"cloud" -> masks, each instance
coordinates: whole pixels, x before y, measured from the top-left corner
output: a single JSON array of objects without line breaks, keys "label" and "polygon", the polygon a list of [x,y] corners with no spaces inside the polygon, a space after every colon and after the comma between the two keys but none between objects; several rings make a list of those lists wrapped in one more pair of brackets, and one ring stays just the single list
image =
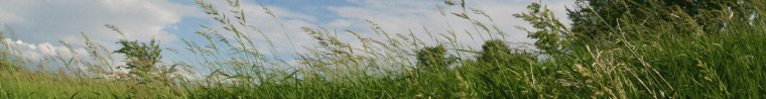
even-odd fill
[{"label": "cloud", "polygon": [[[461,45],[468,45],[474,48],[478,48],[483,42],[482,38],[489,39],[489,36],[482,30],[477,31],[471,23],[454,16],[449,12],[462,12],[461,8],[455,6],[447,7],[441,0],[427,1],[403,0],[394,2],[375,0],[347,0],[349,5],[319,7],[333,12],[321,14],[331,14],[337,19],[317,19],[317,15],[308,15],[312,13],[304,11],[299,9],[289,10],[282,6],[274,6],[264,5],[267,7],[279,17],[280,22],[272,18],[261,6],[254,2],[242,1],[241,6],[245,13],[248,24],[255,26],[263,32],[266,38],[273,40],[278,55],[284,58],[288,58],[296,52],[301,53],[305,53],[301,46],[311,46],[317,43],[310,37],[300,29],[304,26],[313,27],[320,26],[330,30],[331,32],[339,31],[339,37],[341,41],[350,43],[356,46],[360,45],[359,40],[349,34],[341,32],[343,30],[352,30],[362,34],[363,36],[381,39],[368,27],[372,26],[365,20],[371,20],[379,24],[387,33],[408,33],[411,29],[417,37],[425,40],[429,40],[426,33],[423,29],[424,27],[435,33],[445,33],[450,30],[455,32]],[[519,0],[485,0],[468,2],[467,7],[481,9],[494,19],[494,23],[489,23],[490,21],[480,15],[474,14],[469,10],[466,11],[475,19],[488,24],[496,24],[504,32],[510,35],[504,40],[512,42],[521,42],[530,43],[536,41],[527,37],[527,33],[523,31],[516,29],[515,26],[530,27],[527,22],[512,16],[513,14],[527,12],[526,6],[535,1]],[[568,23],[566,18],[564,6],[568,4],[573,4],[573,1],[559,0],[542,2],[555,12],[558,17]],[[256,48],[262,51],[269,51],[271,47],[259,33],[251,30],[249,33],[251,38],[255,39]],[[239,15],[228,12],[230,10],[238,10],[229,6],[227,2],[209,2],[221,12],[225,12],[228,16]],[[212,27],[216,27],[225,37],[234,38],[234,33],[221,32],[224,25],[216,24]],[[442,16],[437,8],[436,4],[440,4],[447,12],[447,17]],[[427,41],[432,47],[435,42]],[[466,31],[475,33],[471,35],[465,33]],[[287,34],[292,43],[288,41]],[[241,30],[245,27],[237,27]],[[269,53],[262,54],[273,55]]]},{"label": "cloud", "polygon": [[25,20],[24,18],[11,13],[2,8],[0,8],[0,23],[9,23],[13,22],[18,23],[24,22]]},{"label": "cloud", "polygon": [[[257,50],[264,51],[269,51],[273,50],[283,58],[291,58],[290,55],[301,50],[301,45],[311,44],[310,37],[300,28],[304,26],[318,26],[312,23],[318,20],[316,17],[296,11],[292,11],[281,7],[257,4],[256,2],[242,1],[240,6],[244,13],[247,25],[257,27],[257,32],[255,28],[247,27],[243,27],[238,24],[236,19],[231,15],[238,15],[240,14],[230,13],[231,10],[239,11],[240,9],[229,7],[228,2],[207,2],[214,6],[219,12],[223,12],[230,17],[232,22],[240,31],[247,32],[246,35],[255,41],[251,42],[255,44]],[[233,40],[236,35],[232,32],[224,31],[223,27],[228,26],[217,22],[213,22],[212,27],[217,29],[220,34],[233,41],[229,41],[236,44]],[[266,13],[264,6],[274,13],[278,19],[278,20]],[[274,49],[271,47],[266,38],[267,38],[273,41]],[[260,53],[267,55],[275,55],[271,53]],[[208,19],[212,19],[211,15]],[[263,33],[262,36],[259,32]]]},{"label": "cloud", "polygon": [[176,35],[168,33],[162,29],[170,27],[174,24],[180,22],[182,17],[202,17],[201,13],[197,13],[199,7],[188,5],[183,5],[163,0],[68,0],[64,1],[58,0],[0,0],[0,17],[0,21],[13,27],[19,35],[19,39],[33,43],[54,42],[63,38],[75,38],[63,40],[81,46],[83,45],[75,42],[75,40],[82,39],[80,33],[84,33],[98,42],[110,48],[117,47],[112,43],[122,38],[119,34],[103,26],[106,24],[113,24],[117,26],[124,32],[127,39],[136,39],[142,41],[146,41],[153,37],[165,42],[177,40]]},{"label": "cloud", "polygon": [[87,54],[86,49],[82,48],[74,48],[70,49],[64,46],[57,46],[47,42],[38,44],[28,43],[21,40],[15,40],[8,38],[4,38],[2,42],[7,43],[10,48],[9,52],[13,53],[14,55],[18,55],[23,56],[20,58],[26,58],[27,60],[31,60],[35,61],[49,57],[55,57],[59,56],[63,58],[67,58],[73,57],[81,59],[85,59],[89,56],[82,54]]},{"label": "cloud", "polygon": [[[24,57],[32,60],[36,60],[51,56],[61,56],[65,58],[74,57],[89,62],[95,61],[90,57],[85,49],[85,40],[81,33],[87,35],[92,41],[100,44],[106,47],[106,51],[118,49],[119,45],[115,44],[116,41],[124,37],[104,26],[106,24],[113,24],[118,27],[125,33],[125,38],[132,40],[147,41],[153,37],[159,40],[164,44],[179,40],[176,35],[164,30],[171,30],[177,28],[175,24],[181,22],[181,19],[187,17],[201,18],[205,17],[197,5],[185,5],[167,0],[0,0],[0,24],[6,24],[14,30],[17,37],[12,37],[15,39],[4,39],[14,46],[14,50],[19,50]],[[122,55],[116,54],[110,55],[117,60],[111,60],[115,66],[125,63],[121,61]],[[62,41],[72,45],[72,51],[68,48],[58,43],[50,43]],[[4,30],[5,35],[8,36],[8,32]]]},{"label": "cloud", "polygon": [[[326,8],[344,18],[334,20],[324,25],[334,28],[354,30],[358,32],[366,32],[368,37],[371,37],[369,25],[366,20],[371,20],[377,23],[388,33],[408,33],[411,29],[416,36],[422,39],[428,37],[423,28],[427,28],[430,31],[436,33],[447,33],[447,31],[454,31],[458,37],[458,41],[463,45],[474,45],[476,47],[482,43],[481,38],[489,39],[487,33],[481,29],[477,31],[473,25],[468,21],[452,15],[451,12],[458,13],[462,13],[463,10],[458,6],[445,6],[442,1],[399,1],[395,2],[374,0],[347,0],[357,5],[349,6],[332,6]],[[466,9],[467,14],[472,18],[486,24],[496,24],[501,30],[510,35],[504,40],[514,42],[534,42],[535,40],[527,38],[527,33],[523,31],[516,29],[515,26],[530,27],[527,22],[512,16],[513,14],[527,11],[526,6],[536,1],[522,0],[484,0],[480,1],[475,1],[467,2],[466,7],[480,9],[494,19],[493,23],[481,15],[475,14],[469,9]],[[568,4],[574,4],[573,1],[557,0],[543,2],[560,18],[566,22],[563,23],[571,23],[565,18],[566,14],[564,6]],[[446,12],[447,17],[442,16],[435,4],[441,5]],[[474,33],[471,35],[465,34],[466,31]]]}]

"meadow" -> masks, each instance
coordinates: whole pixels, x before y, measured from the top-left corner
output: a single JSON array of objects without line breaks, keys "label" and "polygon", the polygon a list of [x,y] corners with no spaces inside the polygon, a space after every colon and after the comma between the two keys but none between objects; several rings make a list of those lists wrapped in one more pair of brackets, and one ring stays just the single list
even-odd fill
[{"label": "meadow", "polygon": [[[464,6],[467,1],[446,1],[438,7],[443,16],[455,16],[474,24],[475,30],[465,31],[469,35],[490,35],[479,40],[486,42],[478,49],[471,49],[459,43],[455,35],[463,31],[441,30],[446,32],[426,32],[430,37],[416,37],[414,33],[390,33],[370,19],[370,27],[379,38],[364,37],[355,31],[332,31],[322,28],[303,27],[304,32],[314,38],[318,46],[303,46],[308,52],[290,56],[268,56],[277,54],[271,39],[263,38],[271,44],[269,50],[259,50],[254,40],[265,36],[258,28],[248,24],[237,1],[229,0],[231,11],[220,11],[205,1],[197,0],[204,12],[224,26],[221,30],[208,26],[201,26],[205,31],[195,32],[210,42],[196,42],[185,40],[187,48],[176,50],[192,52],[198,61],[186,63],[161,62],[161,52],[174,51],[162,48],[158,43],[121,40],[122,49],[109,50],[86,39],[90,59],[79,59],[71,57],[51,56],[37,60],[28,59],[8,41],[1,40],[0,52],[0,98],[270,98],[436,98],[657,98],[766,98],[766,33],[766,2],[759,0],[724,1],[713,3],[708,2],[687,5],[661,0],[636,1],[628,0],[577,2],[581,5],[571,11],[567,18],[573,19],[574,24],[564,24],[543,4],[533,3],[528,6],[528,11],[514,15],[528,22],[533,28],[517,28],[529,33],[528,37],[537,40],[532,43],[507,42],[502,39],[505,34],[491,22],[477,21],[478,17],[493,20],[480,10]],[[210,71],[204,78],[188,79],[178,73],[188,67],[203,68]],[[126,61],[122,67],[130,69],[129,73],[115,73],[111,60]],[[48,67],[45,63],[55,63],[68,67],[60,70],[40,70],[31,68]],[[357,37],[360,44],[339,41],[337,35]],[[15,34],[9,26],[0,31],[0,40]],[[444,11],[441,7],[457,7],[463,11]],[[284,57],[296,59],[298,64],[290,64]],[[106,25],[117,32],[121,33],[118,26]],[[121,54],[127,57],[111,57],[110,54]],[[266,13],[278,20],[274,13]],[[693,7],[705,10],[688,9]],[[79,69],[70,66],[84,67]]]}]

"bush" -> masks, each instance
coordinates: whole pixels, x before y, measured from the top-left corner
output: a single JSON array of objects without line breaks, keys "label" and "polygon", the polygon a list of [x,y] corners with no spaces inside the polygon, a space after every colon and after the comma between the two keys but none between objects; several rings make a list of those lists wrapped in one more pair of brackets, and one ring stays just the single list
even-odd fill
[{"label": "bush", "polygon": [[419,50],[417,54],[418,63],[421,68],[425,70],[438,70],[447,69],[447,66],[456,62],[457,58],[451,55],[448,58],[447,51],[444,47],[440,45],[441,46],[430,47],[426,47],[422,49]]}]

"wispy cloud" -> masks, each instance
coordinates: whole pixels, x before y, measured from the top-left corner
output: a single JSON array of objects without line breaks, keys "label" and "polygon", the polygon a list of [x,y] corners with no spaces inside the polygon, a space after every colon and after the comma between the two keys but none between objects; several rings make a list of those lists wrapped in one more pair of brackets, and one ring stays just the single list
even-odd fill
[{"label": "wispy cloud", "polygon": [[[153,36],[163,41],[172,41],[177,39],[176,36],[162,30],[176,23],[180,22],[182,17],[189,16],[202,16],[194,11],[199,8],[195,6],[178,4],[162,0],[68,0],[64,1],[52,0],[2,0],[0,7],[0,19],[8,19],[1,21],[12,26],[19,33],[23,33],[23,35],[18,35],[20,39],[34,43],[54,42],[64,37],[75,38],[80,39],[80,33],[85,33],[100,42],[105,43],[111,43],[123,37],[103,26],[106,24],[114,24],[120,27],[125,34],[126,38],[130,39],[147,40]],[[113,48],[116,46],[110,46],[107,47]]]},{"label": "wispy cloud", "polygon": [[[442,1],[399,1],[393,2],[389,1],[369,0],[347,0],[357,5],[349,6],[331,6],[326,8],[344,18],[336,19],[324,25],[328,26],[333,29],[345,29],[354,30],[360,32],[370,32],[369,25],[365,20],[371,20],[376,22],[389,33],[408,33],[411,29],[417,37],[428,38],[423,28],[428,28],[431,32],[440,33],[445,33],[448,31],[453,31],[457,34],[459,42],[465,45],[479,45],[482,43],[481,38],[487,39],[488,35],[482,31],[477,31],[473,25],[468,21],[450,14],[451,12],[462,13],[463,9],[454,6],[450,7],[444,5]],[[537,1],[523,0],[483,0],[481,1],[472,1],[467,3],[465,7],[478,9],[482,10],[494,19],[493,23],[481,15],[475,14],[470,9],[466,9],[467,14],[474,19],[489,25],[493,24],[497,25],[504,32],[510,35],[504,40],[514,42],[533,42],[534,40],[527,38],[527,33],[523,31],[516,29],[515,26],[530,27],[527,22],[512,16],[513,14],[527,11],[526,6],[531,3]],[[573,1],[559,0],[545,1],[556,15],[567,23],[564,6],[573,4]],[[442,6],[446,12],[447,17],[442,16],[437,7],[437,4]],[[464,34],[471,31],[474,35]],[[460,2],[459,0],[454,2]]]},{"label": "wispy cloud", "polygon": [[[199,13],[200,9],[194,5],[184,5],[177,3],[164,0],[67,0],[63,1],[59,0],[0,0],[0,24],[6,24],[13,28],[18,39],[4,39],[8,42],[23,54],[27,58],[35,60],[48,56],[61,56],[65,58],[75,57],[85,60],[91,59],[84,47],[86,42],[80,33],[86,34],[94,42],[99,43],[109,50],[114,50],[120,47],[113,42],[123,38],[122,36],[108,28],[104,27],[105,24],[113,24],[119,27],[125,34],[125,38],[142,41],[146,41],[153,37],[160,40],[164,43],[171,42],[177,40],[177,35],[164,30],[170,28],[181,21],[182,17],[203,17],[203,13]],[[57,42],[62,41],[73,45],[73,51]],[[120,59],[121,55],[114,54],[113,57]],[[125,63],[118,60],[114,62],[120,64]],[[7,37],[9,32],[5,32]]]}]

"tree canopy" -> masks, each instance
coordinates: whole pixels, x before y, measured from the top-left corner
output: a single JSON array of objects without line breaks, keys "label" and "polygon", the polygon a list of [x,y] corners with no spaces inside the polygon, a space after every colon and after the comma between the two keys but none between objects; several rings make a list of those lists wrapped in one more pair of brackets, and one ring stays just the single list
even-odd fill
[{"label": "tree canopy", "polygon": [[569,18],[573,21],[571,30],[576,33],[576,38],[581,41],[592,43],[607,41],[614,41],[608,37],[613,34],[614,29],[610,27],[618,27],[621,21],[624,22],[639,22],[644,26],[651,28],[664,21],[672,20],[673,17],[680,17],[680,15],[676,15],[672,12],[677,12],[681,11],[688,15],[691,19],[695,20],[702,25],[707,25],[699,22],[707,21],[705,20],[701,12],[705,11],[720,10],[726,8],[736,8],[736,3],[743,3],[742,1],[726,0],[578,0],[574,8],[567,8]]}]

